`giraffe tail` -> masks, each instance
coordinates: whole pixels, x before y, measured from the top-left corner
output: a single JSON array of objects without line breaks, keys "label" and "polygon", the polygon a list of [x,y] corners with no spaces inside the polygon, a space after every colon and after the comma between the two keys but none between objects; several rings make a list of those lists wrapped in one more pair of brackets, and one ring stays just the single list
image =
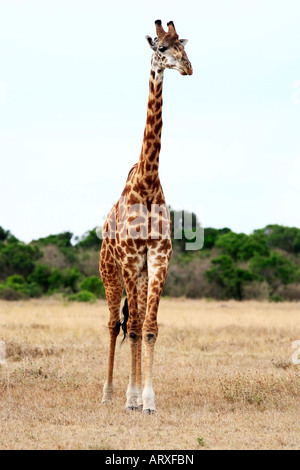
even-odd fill
[{"label": "giraffe tail", "polygon": [[122,344],[125,339],[127,334],[127,320],[128,322],[129,313],[127,297],[126,296],[125,301],[122,310],[123,317],[123,321],[121,322],[121,326],[124,334],[122,342]]}]

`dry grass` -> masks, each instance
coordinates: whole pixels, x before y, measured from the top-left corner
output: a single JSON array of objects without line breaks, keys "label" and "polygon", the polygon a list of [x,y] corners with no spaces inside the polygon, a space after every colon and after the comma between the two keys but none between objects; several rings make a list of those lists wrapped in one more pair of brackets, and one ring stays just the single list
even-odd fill
[{"label": "dry grass", "polygon": [[162,301],[159,314],[160,332],[156,348],[154,385],[158,412],[153,416],[144,416],[139,412],[125,413],[124,408],[128,374],[128,343],[117,349],[115,384],[115,399],[113,407],[100,407],[101,392],[106,372],[108,340],[106,303],[102,301],[92,305],[80,304],[63,304],[60,300],[50,299],[24,302],[0,302],[0,339],[7,343],[7,364],[0,366],[0,449],[177,449],[299,449],[300,367],[291,364],[292,342],[300,338],[300,303],[228,302],[188,301],[166,299]]}]

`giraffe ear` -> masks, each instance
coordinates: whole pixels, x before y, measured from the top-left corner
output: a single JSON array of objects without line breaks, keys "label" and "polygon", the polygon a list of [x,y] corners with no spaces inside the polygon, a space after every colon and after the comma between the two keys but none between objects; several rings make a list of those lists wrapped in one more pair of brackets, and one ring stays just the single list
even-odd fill
[{"label": "giraffe ear", "polygon": [[155,51],[156,49],[157,51],[157,46],[156,44],[150,36],[145,36],[145,37],[149,44],[151,49]]},{"label": "giraffe ear", "polygon": [[188,42],[188,39],[181,39],[179,40],[182,46],[185,47],[185,46]]}]

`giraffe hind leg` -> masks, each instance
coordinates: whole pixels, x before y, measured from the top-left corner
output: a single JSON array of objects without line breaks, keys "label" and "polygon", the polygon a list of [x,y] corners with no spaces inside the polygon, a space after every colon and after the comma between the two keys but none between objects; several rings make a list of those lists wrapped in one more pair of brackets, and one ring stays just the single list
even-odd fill
[{"label": "giraffe hind leg", "polygon": [[107,376],[103,389],[102,404],[111,403],[113,399],[113,378],[114,362],[116,341],[120,331],[121,322],[120,321],[120,309],[121,301],[124,289],[124,284],[120,267],[110,255],[107,252],[103,250],[100,256],[100,271],[105,289],[109,310],[109,317],[108,326],[110,337]]},{"label": "giraffe hind leg", "polygon": [[127,324],[127,330],[130,348],[130,367],[129,382],[126,393],[126,400],[125,409],[128,411],[137,410],[137,404],[138,392],[136,384],[136,363],[138,339],[137,320],[138,316],[137,299],[137,284],[138,272],[135,266],[122,266],[122,272],[125,284],[128,303],[128,308],[129,312]]}]

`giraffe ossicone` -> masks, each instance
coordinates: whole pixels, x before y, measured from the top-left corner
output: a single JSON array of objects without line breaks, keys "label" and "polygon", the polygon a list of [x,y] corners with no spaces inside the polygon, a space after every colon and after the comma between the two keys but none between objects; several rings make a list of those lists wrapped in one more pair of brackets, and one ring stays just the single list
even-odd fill
[{"label": "giraffe ossicone", "polygon": [[[129,383],[126,395],[126,410],[142,408],[144,414],[150,414],[156,411],[152,384],[154,349],[158,333],[157,318],[159,304],[167,273],[172,250],[171,237],[171,221],[159,177],[159,157],[161,145],[162,117],[162,93],[164,69],[173,69],[179,71],[181,75],[192,75],[193,69],[184,49],[187,40],[180,39],[171,20],[168,24],[168,32],[163,29],[161,20],[155,20],[157,38],[145,37],[153,51],[151,62],[147,116],[141,152],[138,162],[130,170],[124,189],[120,198],[108,214],[103,226],[103,236],[99,266],[106,293],[109,310],[109,319],[108,324],[110,339],[107,378],[103,388],[102,403],[111,403],[113,396],[113,374],[116,340],[119,334],[121,326],[128,335],[130,346],[130,360]],[[123,325],[120,319],[120,309],[124,288],[126,289],[127,300],[123,308]],[[142,341],[144,341],[144,387],[142,387]]]}]

